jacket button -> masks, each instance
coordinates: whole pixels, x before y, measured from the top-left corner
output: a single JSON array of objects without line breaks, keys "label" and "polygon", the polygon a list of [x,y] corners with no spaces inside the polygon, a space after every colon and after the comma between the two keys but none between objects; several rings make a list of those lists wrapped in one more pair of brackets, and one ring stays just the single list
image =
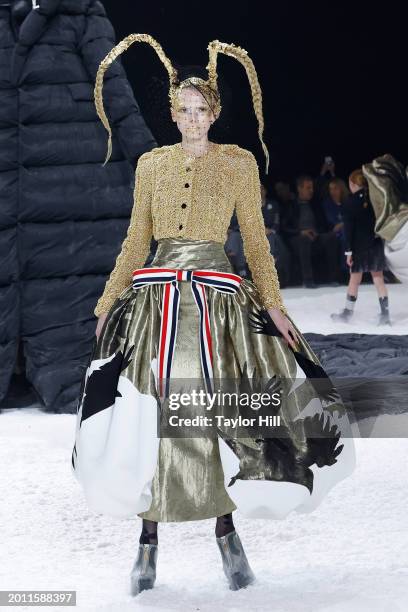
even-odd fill
[{"label": "jacket button", "polygon": [[183,227],[183,226],[181,223],[179,226],[180,231],[182,229]]},{"label": "jacket button", "polygon": [[183,208],[186,208],[187,204],[186,206],[186,203],[184,203],[180,206]]},{"label": "jacket button", "polygon": [[188,167],[187,166],[186,171],[190,171],[191,169],[192,168]]},{"label": "jacket button", "polygon": [[190,186],[189,183],[185,183],[185,187],[188,188]]}]

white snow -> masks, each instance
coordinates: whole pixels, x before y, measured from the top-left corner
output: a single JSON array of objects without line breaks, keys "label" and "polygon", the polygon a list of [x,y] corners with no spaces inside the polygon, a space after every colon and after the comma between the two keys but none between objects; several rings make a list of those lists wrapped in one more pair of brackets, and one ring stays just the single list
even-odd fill
[{"label": "white snow", "polygon": [[[293,513],[284,520],[248,520],[234,512],[234,521],[257,579],[255,584],[236,592],[228,589],[214,535],[215,520],[159,524],[158,576],[155,588],[132,598],[128,593],[130,571],[136,554],[141,524],[140,518],[116,519],[91,512],[87,507],[80,487],[71,472],[70,464],[75,432],[75,415],[47,414],[33,406],[25,409],[3,411],[0,415],[1,551],[0,590],[77,590],[77,610],[89,612],[172,611],[232,612],[240,610],[286,612],[404,612],[408,607],[408,470],[407,466],[408,440],[403,438],[356,438],[357,466],[352,475],[338,484],[314,512],[304,515]],[[393,327],[377,328],[378,299],[373,285],[362,285],[353,320],[347,324],[333,324],[329,314],[342,309],[346,288],[284,289],[284,300],[293,319],[302,332],[332,333],[337,332],[408,334],[408,298],[406,285],[388,285]],[[396,425],[406,423],[407,415],[392,417]],[[378,418],[373,432],[382,432]],[[62,609],[39,606],[37,610]],[[19,610],[33,609],[22,605]]]},{"label": "white snow", "polygon": [[284,302],[289,314],[301,332],[306,333],[311,332],[324,334],[339,333],[387,334],[408,334],[408,284],[387,284],[389,299],[389,308],[392,326],[377,326],[377,320],[380,309],[377,293],[373,285],[361,284],[352,319],[346,323],[332,321],[330,314],[334,312],[339,312],[344,308],[347,288],[343,286],[332,288],[322,286],[316,289],[307,289],[300,287],[282,289]]},{"label": "white snow", "polygon": [[[247,520],[234,513],[236,526],[257,579],[256,584],[235,593],[228,589],[214,535],[214,520],[159,524],[158,576],[155,588],[132,598],[128,593],[128,576],[136,554],[141,521],[138,517],[120,520],[90,512],[86,506],[81,489],[69,470],[75,425],[75,415],[54,415],[43,413],[34,406],[27,409],[7,410],[1,414],[0,450],[2,503],[0,509],[2,532],[2,562],[0,566],[0,589],[70,590],[77,591],[77,609],[83,611],[123,612],[145,608],[152,611],[195,610],[216,612],[238,610],[267,610],[295,612],[323,612],[406,611],[408,599],[408,535],[406,518],[408,503],[407,439],[356,438],[357,467],[351,476],[337,485],[313,513],[306,515],[293,514],[284,520]],[[40,605],[39,610],[51,610]]]}]

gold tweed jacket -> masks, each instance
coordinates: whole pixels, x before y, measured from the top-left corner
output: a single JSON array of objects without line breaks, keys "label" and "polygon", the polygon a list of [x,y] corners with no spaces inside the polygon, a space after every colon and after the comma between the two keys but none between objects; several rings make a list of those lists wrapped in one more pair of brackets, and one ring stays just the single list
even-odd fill
[{"label": "gold tweed jacket", "polygon": [[261,206],[261,195],[258,165],[254,156],[251,152],[236,145],[211,143],[207,152],[202,156],[191,158],[184,150],[180,142],[173,145],[158,147],[140,156],[136,169],[133,208],[127,234],[116,262],[94,311],[96,316],[108,311],[116,299],[132,281],[132,271],[144,265],[149,251],[151,238],[181,237],[200,240],[212,240],[225,244],[230,221],[235,207],[243,241],[244,253],[255,284],[265,308],[277,307],[286,312],[282,300],[277,273],[266,235]]}]

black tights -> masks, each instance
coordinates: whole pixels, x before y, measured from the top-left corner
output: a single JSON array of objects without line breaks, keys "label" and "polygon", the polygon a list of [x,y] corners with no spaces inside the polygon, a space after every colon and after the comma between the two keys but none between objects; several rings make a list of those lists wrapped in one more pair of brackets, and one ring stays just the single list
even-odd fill
[{"label": "black tights", "polygon": [[152,521],[144,519],[143,518],[142,531],[139,540],[139,544],[158,544],[157,529],[158,524],[156,521]]},{"label": "black tights", "polygon": [[218,517],[217,518],[215,530],[215,534],[218,538],[226,535],[235,529],[233,523],[232,512]]},{"label": "black tights", "polygon": [[[143,519],[142,530],[139,540],[139,543],[144,544],[158,544],[158,539],[157,532],[158,522]],[[232,517],[232,513],[230,513],[217,517],[215,531],[216,537],[222,537],[229,533],[235,529]]]}]

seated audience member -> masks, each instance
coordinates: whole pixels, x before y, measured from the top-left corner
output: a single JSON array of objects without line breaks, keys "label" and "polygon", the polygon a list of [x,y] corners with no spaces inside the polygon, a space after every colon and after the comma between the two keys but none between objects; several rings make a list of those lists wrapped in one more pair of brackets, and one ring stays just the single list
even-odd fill
[{"label": "seated audience member", "polygon": [[280,234],[280,207],[278,201],[269,197],[267,189],[262,183],[261,187],[262,205],[262,210],[265,226],[266,233],[270,246],[270,252],[274,257],[280,284],[281,286],[285,286],[289,283],[290,263],[290,255],[288,249],[283,240]]},{"label": "seated audience member", "polygon": [[343,270],[347,270],[347,266],[344,258],[342,254],[345,249],[344,227],[343,216],[343,205],[349,196],[349,192],[344,181],[338,177],[334,177],[329,181],[328,188],[328,195],[322,200],[322,206],[328,225],[329,230],[334,233],[340,245],[340,266]]},{"label": "seated audience member", "polygon": [[224,249],[231,262],[232,265],[236,273],[245,278],[249,277],[249,272],[244,254],[243,243],[237,218],[236,211],[234,210],[228,230],[228,234]]},{"label": "seated audience member", "polygon": [[274,192],[277,199],[281,207],[284,207],[287,202],[293,201],[296,197],[294,193],[290,189],[290,184],[284,181],[277,181],[274,185]]},{"label": "seated audience member", "polygon": [[[274,256],[280,284],[284,286],[288,283],[289,269],[289,252],[281,237],[278,233],[280,218],[278,201],[266,198],[266,188],[261,184],[262,209],[265,225],[265,233],[268,239],[270,246],[270,252]],[[236,273],[245,278],[250,277],[250,272],[248,268],[245,256],[243,242],[235,209],[228,229],[228,236],[224,247],[225,251],[229,258]]]},{"label": "seated audience member", "polygon": [[337,278],[339,273],[338,264],[339,249],[336,237],[332,232],[328,231],[324,216],[319,204],[313,201],[314,189],[314,183],[311,176],[303,174],[298,177],[296,182],[297,192],[297,197],[293,202],[287,203],[281,225],[282,231],[294,253],[298,258],[302,273],[303,285],[308,288],[316,288],[312,257],[314,253],[319,254],[326,265],[330,285],[335,286],[339,285]]}]

